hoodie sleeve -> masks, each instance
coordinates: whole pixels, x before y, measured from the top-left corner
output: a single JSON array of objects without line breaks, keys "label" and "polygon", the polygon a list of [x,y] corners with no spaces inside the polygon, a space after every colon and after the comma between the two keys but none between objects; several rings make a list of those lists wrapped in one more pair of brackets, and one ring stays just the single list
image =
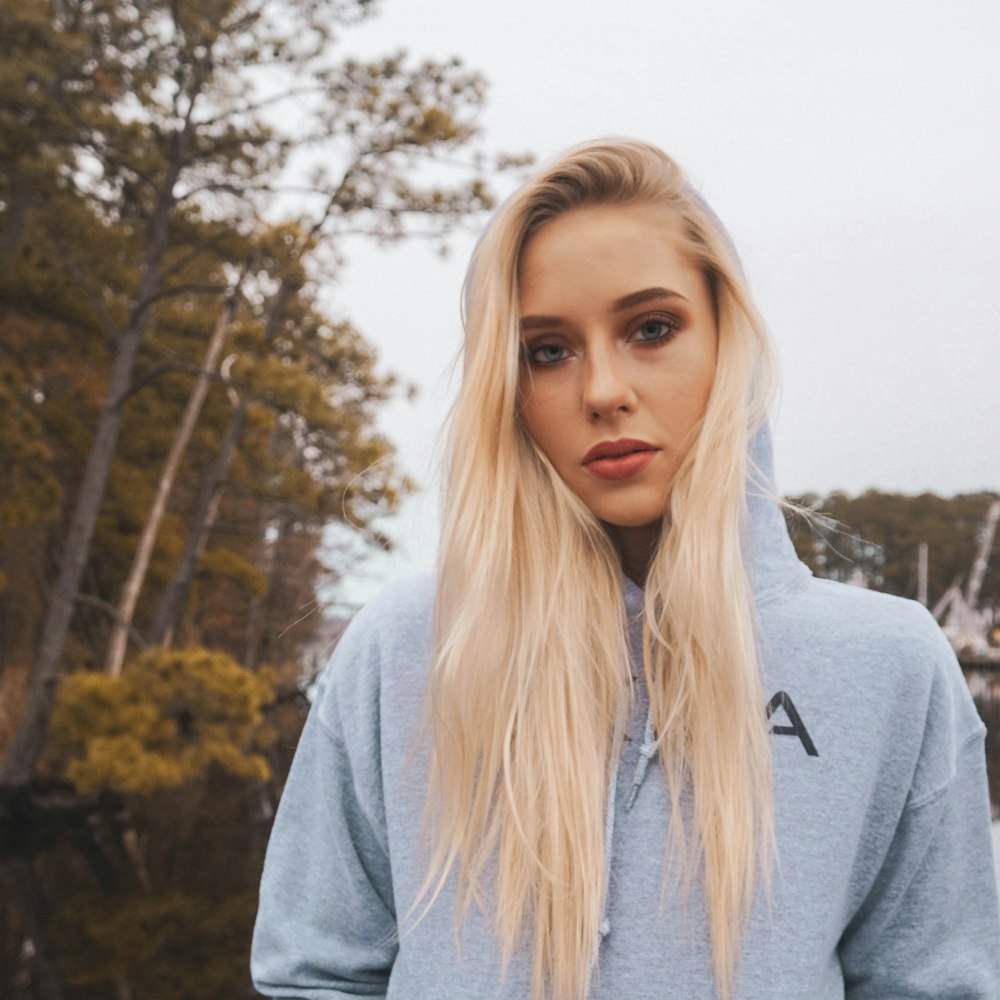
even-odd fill
[{"label": "hoodie sleeve", "polygon": [[984,728],[978,718],[961,671],[941,637],[939,667],[932,689],[922,748],[907,803],[890,842],[888,851],[865,899],[841,938],[840,955],[846,987],[845,1000],[998,1000],[1000,996],[1000,932],[984,749]]},{"label": "hoodie sleeve", "polygon": [[380,772],[376,649],[360,613],[341,639],[305,726],[278,810],[266,854],[251,956],[251,972],[255,987],[268,998],[321,1000],[354,996],[384,997],[397,948],[396,922]]}]

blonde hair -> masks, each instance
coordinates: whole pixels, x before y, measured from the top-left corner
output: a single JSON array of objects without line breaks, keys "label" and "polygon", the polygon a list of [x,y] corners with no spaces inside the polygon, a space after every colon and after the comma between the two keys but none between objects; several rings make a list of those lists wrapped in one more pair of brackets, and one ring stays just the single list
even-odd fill
[{"label": "blonde hair", "polygon": [[[521,372],[517,272],[525,241],[545,223],[578,206],[646,203],[671,209],[684,251],[705,276],[718,321],[718,362],[706,413],[674,481],[660,537],[645,583],[644,673],[673,811],[664,842],[670,864],[679,863],[687,887],[702,864],[716,983],[722,996],[729,996],[759,872],[768,873],[773,837],[770,759],[756,646],[751,589],[741,553],[747,518],[745,492],[750,437],[766,416],[772,372],[771,350],[727,236],[674,161],[652,145],[607,139],[573,148],[529,182],[502,207],[474,253],[467,277],[463,383],[451,419],[436,611],[436,639],[430,683],[432,750],[428,813],[436,843],[421,898],[432,901],[450,876],[457,876],[459,924],[473,902],[491,916],[506,959],[526,943],[533,951],[533,996],[569,1000],[585,996],[598,947],[606,864],[605,799],[618,757],[617,734],[632,695],[619,553],[599,521],[566,486],[526,432],[517,415]],[[693,823],[685,830],[680,798],[686,789],[693,793]]]}]

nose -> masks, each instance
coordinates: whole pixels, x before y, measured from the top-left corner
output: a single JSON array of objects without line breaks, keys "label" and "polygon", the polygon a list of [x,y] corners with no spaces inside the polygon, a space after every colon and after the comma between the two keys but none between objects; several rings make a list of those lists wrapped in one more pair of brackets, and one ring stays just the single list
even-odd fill
[{"label": "nose", "polygon": [[582,394],[582,405],[589,419],[596,420],[634,411],[637,399],[627,371],[627,366],[612,348],[592,354],[587,361]]}]

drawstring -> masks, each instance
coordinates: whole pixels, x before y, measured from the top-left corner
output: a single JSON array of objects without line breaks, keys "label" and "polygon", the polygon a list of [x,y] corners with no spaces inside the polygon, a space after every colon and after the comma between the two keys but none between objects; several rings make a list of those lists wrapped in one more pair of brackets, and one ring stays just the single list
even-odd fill
[{"label": "drawstring", "polygon": [[633,782],[625,806],[626,812],[630,812],[643,782],[650,761],[657,751],[657,746],[653,721],[652,706],[649,707],[642,744],[639,749],[639,757]]},{"label": "drawstring", "polygon": [[[622,719],[618,720],[614,732],[612,748],[615,764],[612,768],[607,792],[605,834],[605,863],[603,900],[598,939],[590,971],[591,977],[597,958],[597,952],[603,940],[610,932],[609,904],[612,850],[615,822],[620,750],[623,733]],[[642,744],[639,749],[639,756],[633,781],[625,807],[627,812],[631,810],[646,773],[650,759],[655,755],[657,749],[651,706],[648,712]]]},{"label": "drawstring", "polygon": [[602,909],[597,939],[588,974],[587,986],[584,995],[588,995],[601,944],[611,929],[608,913],[609,903],[612,847],[616,813],[616,800],[621,747],[623,742],[624,726],[623,714],[620,714],[614,730],[611,750],[612,754],[612,765],[606,800],[605,845],[605,860]]},{"label": "drawstring", "polygon": [[598,944],[610,932],[610,923],[608,915],[613,834],[616,816],[616,803],[620,749],[624,727],[620,715],[614,731],[612,749],[614,766],[612,768],[607,794],[606,805],[605,844],[605,863],[603,901]]},{"label": "drawstring", "polygon": [[[598,937],[590,966],[585,994],[589,994],[589,990],[601,946],[611,929],[609,914],[612,852],[616,814],[617,792],[622,745],[624,741],[626,715],[624,710],[617,719],[613,735],[612,748],[612,765],[607,792],[605,816],[605,861],[603,898]],[[652,707],[649,706],[642,743],[639,749],[639,756],[633,781],[625,806],[626,812],[631,810],[646,773],[650,759],[655,755],[657,748],[653,722]],[[626,604],[634,615],[638,608],[630,605],[629,581],[626,581]],[[631,584],[632,591],[637,589]]]}]

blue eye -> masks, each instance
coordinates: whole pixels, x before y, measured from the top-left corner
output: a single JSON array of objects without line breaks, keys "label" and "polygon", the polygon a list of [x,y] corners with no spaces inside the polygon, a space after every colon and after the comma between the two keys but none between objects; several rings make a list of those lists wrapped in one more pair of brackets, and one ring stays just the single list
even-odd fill
[{"label": "blue eye", "polygon": [[648,318],[636,329],[635,336],[638,341],[644,343],[654,343],[669,340],[675,335],[678,329],[678,323],[672,319]]},{"label": "blue eye", "polygon": [[529,363],[534,366],[542,367],[554,365],[568,358],[568,351],[560,345],[551,343],[539,345],[526,349],[526,356]]}]

